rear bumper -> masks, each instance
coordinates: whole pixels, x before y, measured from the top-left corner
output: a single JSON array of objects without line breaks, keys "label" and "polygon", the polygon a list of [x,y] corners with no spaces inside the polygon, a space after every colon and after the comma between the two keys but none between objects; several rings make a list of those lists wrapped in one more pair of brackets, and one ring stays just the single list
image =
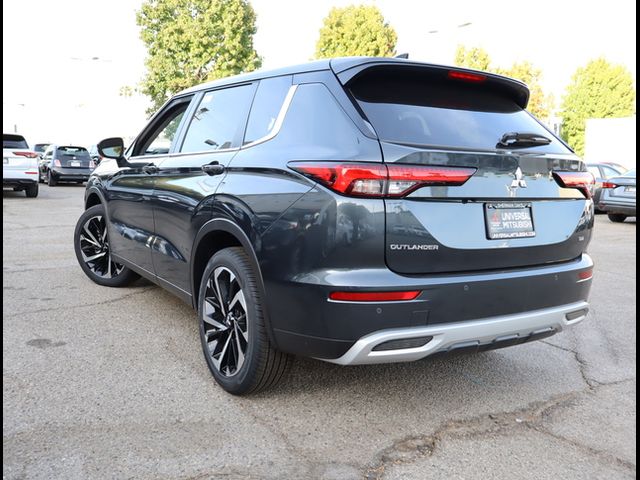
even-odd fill
[{"label": "rear bumper", "polygon": [[3,178],[3,187],[25,187],[33,185],[38,183],[38,175],[32,175],[33,178]]},{"label": "rear bumper", "polygon": [[598,209],[603,211],[607,213],[616,214],[623,214],[631,216],[636,216],[636,206],[634,201],[633,205],[631,202],[607,202],[598,204]]},{"label": "rear bumper", "polygon": [[[360,339],[340,358],[326,360],[341,365],[350,365],[415,361],[436,353],[448,353],[454,351],[473,351],[495,349],[545,338],[583,320],[588,312],[588,304],[584,302],[577,302],[572,304],[546,309],[453,324],[446,324],[424,327],[384,330],[370,334]],[[412,341],[412,347],[406,348],[407,343]]]},{"label": "rear bumper", "polygon": [[[580,280],[578,274],[592,269],[593,261],[584,253],[579,259],[551,266],[457,275],[406,276],[397,274],[387,269],[341,270],[316,271],[296,276],[295,281],[275,282],[265,278],[266,299],[275,342],[280,349],[290,353],[324,359],[340,359],[359,341],[381,331],[415,329],[422,331],[472,324],[480,319],[492,319],[523,314],[586,302],[592,282],[590,278]],[[327,300],[331,291],[400,291],[420,289],[421,293],[415,300],[392,302],[348,302]],[[491,330],[491,341],[502,335]],[[475,335],[475,339],[485,341],[485,337]],[[503,335],[514,334],[510,328]],[[525,331],[516,330],[521,337]]]},{"label": "rear bumper", "polygon": [[51,174],[56,180],[87,181],[91,173],[91,169],[67,168],[53,168],[49,170]]}]

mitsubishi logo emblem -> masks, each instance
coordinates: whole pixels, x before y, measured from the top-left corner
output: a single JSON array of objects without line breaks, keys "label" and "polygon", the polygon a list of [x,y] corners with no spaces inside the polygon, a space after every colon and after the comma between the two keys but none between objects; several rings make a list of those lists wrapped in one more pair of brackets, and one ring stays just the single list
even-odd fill
[{"label": "mitsubishi logo emblem", "polygon": [[512,180],[511,185],[507,188],[511,197],[516,197],[516,188],[528,188],[525,179],[524,181],[524,176],[520,167],[518,167],[514,174],[514,180]]}]

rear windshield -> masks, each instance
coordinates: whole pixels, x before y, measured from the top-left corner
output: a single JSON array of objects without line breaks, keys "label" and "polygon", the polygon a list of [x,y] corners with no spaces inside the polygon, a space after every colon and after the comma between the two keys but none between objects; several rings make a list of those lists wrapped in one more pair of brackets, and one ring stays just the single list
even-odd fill
[{"label": "rear windshield", "polygon": [[58,147],[58,156],[73,156],[78,158],[89,157],[89,154],[86,148],[82,147],[64,146],[62,147]]},{"label": "rear windshield", "polygon": [[480,84],[455,80],[432,80],[429,76],[403,72],[387,71],[366,73],[349,84],[349,89],[383,141],[424,146],[490,150],[496,149],[496,145],[505,133],[515,132],[540,134],[552,140],[549,145],[526,148],[521,150],[551,153],[569,153],[568,149],[530,115],[509,98],[498,91],[484,88]]},{"label": "rear windshield", "polygon": [[3,148],[8,148],[27,149],[29,148],[25,138],[19,135],[3,134]]}]

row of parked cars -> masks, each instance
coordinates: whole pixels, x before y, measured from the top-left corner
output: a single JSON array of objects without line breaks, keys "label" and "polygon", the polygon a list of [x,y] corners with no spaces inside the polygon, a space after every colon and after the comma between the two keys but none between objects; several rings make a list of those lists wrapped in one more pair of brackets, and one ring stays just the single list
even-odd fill
[{"label": "row of parked cars", "polygon": [[15,134],[3,134],[3,187],[9,187],[17,191],[25,191],[28,197],[36,197],[38,193],[38,183],[46,183],[50,186],[55,186],[60,182],[69,182],[82,183],[88,180],[91,173],[101,159],[95,146],[88,150],[83,146],[42,143],[36,143],[31,149],[23,136]]}]

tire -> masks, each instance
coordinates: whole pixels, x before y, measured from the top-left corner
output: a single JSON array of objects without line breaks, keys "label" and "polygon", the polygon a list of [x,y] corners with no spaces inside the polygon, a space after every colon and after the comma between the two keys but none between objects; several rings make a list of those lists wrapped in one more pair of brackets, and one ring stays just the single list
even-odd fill
[{"label": "tire", "polygon": [[207,364],[214,378],[223,389],[232,394],[237,395],[255,393],[273,386],[280,380],[290,364],[290,356],[275,349],[270,343],[264,321],[262,300],[259,292],[257,276],[244,250],[238,246],[221,250],[211,257],[203,273],[198,303],[199,327],[202,347]]},{"label": "tire", "polygon": [[47,180],[48,186],[53,187],[57,185],[58,184],[58,180],[54,178],[50,171],[49,171],[47,175]]},{"label": "tire", "polygon": [[27,197],[30,198],[35,198],[38,196],[39,188],[39,184],[37,183],[32,184],[34,185],[30,185],[25,188],[25,192]]},{"label": "tire", "polygon": [[621,214],[608,214],[608,217],[610,221],[617,223],[621,223],[625,221],[627,217],[627,215]]},{"label": "tire", "polygon": [[122,287],[128,285],[140,277],[139,275],[130,269],[113,261],[111,257],[106,229],[106,217],[103,204],[99,204],[88,209],[79,217],[74,233],[74,247],[77,259],[84,273],[94,282],[100,285],[112,287]]}]

